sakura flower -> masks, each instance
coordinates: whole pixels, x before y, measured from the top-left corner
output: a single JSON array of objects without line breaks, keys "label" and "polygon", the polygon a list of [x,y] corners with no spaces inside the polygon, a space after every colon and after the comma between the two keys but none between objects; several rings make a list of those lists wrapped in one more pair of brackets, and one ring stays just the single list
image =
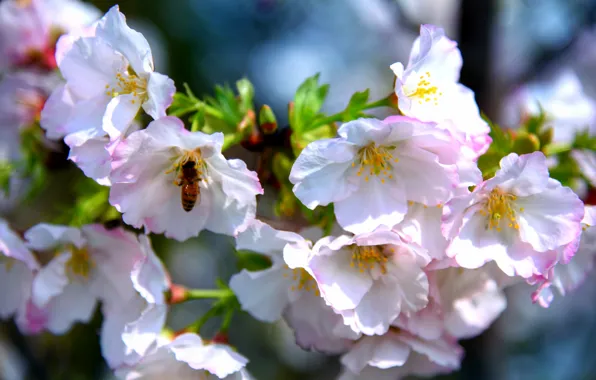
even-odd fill
[{"label": "sakura flower", "polygon": [[346,123],[338,131],[339,137],[312,142],[302,151],[291,170],[290,180],[294,185],[293,192],[306,206],[312,209],[319,205],[334,203],[338,223],[345,229],[354,233],[371,232],[381,225],[392,227],[403,220],[408,208],[408,201],[418,202],[432,206],[445,202],[453,195],[454,189],[458,184],[458,169],[451,156],[456,143],[447,132],[439,129],[432,123],[425,123],[407,117],[397,116],[383,121],[372,119],[360,119]]},{"label": "sakura flower", "polygon": [[527,117],[538,116],[544,111],[547,125],[554,128],[554,141],[568,143],[573,141],[575,133],[587,128],[594,133],[596,126],[596,102],[585,94],[580,81],[576,74],[570,69],[565,69],[558,73],[555,78],[546,82],[532,83],[521,87],[506,100],[503,115],[503,120],[506,125],[514,128],[520,125]]},{"label": "sakura flower", "polygon": [[457,47],[457,43],[447,38],[443,29],[430,25],[422,25],[420,29],[420,37],[414,42],[407,67],[400,63],[394,63],[391,68],[396,76],[395,90],[398,100],[398,107],[402,114],[424,121],[441,123],[446,122],[443,126],[456,136],[462,143],[471,159],[476,158],[487,150],[491,140],[489,136],[490,128],[482,119],[472,91],[458,82],[462,63],[461,53]]},{"label": "sakura flower", "polygon": [[31,251],[27,248],[22,240],[15,232],[11,230],[6,220],[0,219],[0,287],[2,290],[0,293],[0,318],[5,319],[11,317],[19,310],[25,307],[27,301],[30,295],[34,274],[39,268],[39,263]]},{"label": "sakura flower", "polygon": [[428,264],[430,258],[425,251],[415,244],[404,241],[397,233],[386,230],[378,230],[372,233],[351,237],[343,235],[336,238],[329,237],[319,240],[313,249],[314,254],[308,263],[308,267],[317,282],[323,298],[336,312],[342,315],[345,324],[350,326],[353,331],[368,335],[383,334],[388,330],[389,326],[401,313],[408,314],[416,312],[427,305],[429,288],[428,279],[422,268]]},{"label": "sakura flower", "polygon": [[570,153],[578,165],[581,171],[583,176],[585,177],[592,187],[596,187],[596,152],[592,151],[585,149],[587,150],[574,150]]},{"label": "sakura flower", "polygon": [[440,303],[444,319],[445,331],[451,336],[461,339],[471,338],[481,333],[488,328],[505,309],[507,305],[507,300],[497,280],[492,277],[490,272],[484,268],[474,269],[448,268],[432,273],[436,278],[435,282],[440,294]]},{"label": "sakura flower", "polygon": [[97,9],[91,5],[77,0],[5,0],[0,5],[0,72],[10,68],[34,65],[38,67],[52,70],[57,66],[54,57],[55,42],[62,33],[75,31],[96,20],[99,16]]},{"label": "sakura flower", "polygon": [[342,329],[342,319],[328,307],[320,296],[317,284],[305,268],[310,255],[311,243],[299,235],[291,232],[279,231],[260,221],[254,220],[245,231],[239,234],[237,238],[236,249],[247,250],[265,255],[271,262],[271,267],[260,271],[249,271],[245,269],[231,278],[230,287],[236,295],[243,309],[259,320],[266,322],[275,322],[283,315],[295,332],[297,342],[302,348],[335,353],[343,351],[349,343],[344,336],[334,336],[334,329]]},{"label": "sakura flower", "polygon": [[[179,118],[165,117],[151,123],[147,129],[133,133],[117,146],[113,155],[113,170],[110,178],[112,183],[110,203],[123,213],[124,222],[139,228],[144,225],[148,231],[159,233],[181,241],[197,235],[204,229],[219,233],[231,235],[240,233],[255,216],[256,195],[263,192],[256,173],[248,170],[244,162],[236,159],[226,160],[221,153],[223,134],[219,133],[208,135],[201,132],[188,132]],[[183,184],[182,167],[192,162],[198,177],[199,194],[193,208],[185,212],[181,197],[181,188]]]},{"label": "sakura flower", "polygon": [[59,41],[56,56],[60,70],[66,81],[65,85],[58,88],[53,92],[42,112],[41,124],[51,138],[65,138],[65,142],[72,148],[79,147],[92,138],[100,138],[108,135],[112,141],[125,134],[141,107],[154,119],[165,116],[165,110],[171,103],[175,88],[172,80],[164,75],[154,72],[151,50],[145,38],[139,33],[128,27],[124,16],[119,10],[118,6],[114,6],[93,27],[83,32],[65,36]]},{"label": "sakura flower", "polygon": [[139,379],[156,380],[167,378],[173,378],[182,380],[207,379],[248,380],[253,379],[244,369],[248,360],[233,350],[230,346],[213,342],[207,342],[197,335],[192,333],[185,333],[168,342],[164,342],[146,355],[137,363],[131,366],[119,368],[115,373],[118,378],[129,380]]},{"label": "sakura flower", "polygon": [[104,317],[100,339],[103,357],[111,368],[115,368],[125,364],[129,365],[135,363],[155,345],[164,326],[168,309],[165,298],[164,292],[170,288],[171,284],[169,277],[163,265],[152,250],[148,236],[140,235],[139,240],[142,256],[134,265],[130,274],[131,281],[136,292],[127,302],[103,302],[102,309]]},{"label": "sakura flower", "polygon": [[463,354],[463,350],[453,338],[443,337],[433,340],[426,340],[416,336],[404,330],[393,328],[381,336],[366,336],[361,338],[350,351],[341,357],[341,362],[346,367],[338,379],[344,380],[369,379],[399,379],[409,376],[428,376],[446,373],[459,369]]},{"label": "sakura flower", "polygon": [[17,161],[20,157],[21,133],[27,128],[32,126],[39,117],[41,110],[48,95],[58,82],[58,78],[52,74],[42,74],[35,72],[22,71],[5,75],[0,82],[0,161]]},{"label": "sakura flower", "polygon": [[38,271],[33,282],[30,305],[21,325],[25,331],[36,332],[40,329],[46,329],[57,334],[65,333],[75,321],[87,322],[91,317],[98,300],[110,305],[125,305],[136,293],[129,275],[133,266],[143,255],[136,235],[120,229],[106,230],[102,225],[89,225],[79,229],[62,226],[40,224],[25,232],[28,247],[49,258],[48,263]]},{"label": "sakura flower", "polygon": [[[459,265],[465,268],[477,268],[490,261],[495,261],[501,270],[509,276],[517,275],[526,278],[546,273],[561,258],[556,249],[567,245],[576,239],[581,231],[580,222],[583,216],[583,204],[570,188],[564,187],[557,181],[549,178],[545,157],[540,151],[520,156],[513,153],[503,158],[500,163],[500,168],[494,177],[478,185],[471,194],[457,197],[444,206],[443,225],[443,232],[450,241],[447,251],[447,255],[454,258]],[[563,257],[571,257],[574,253],[571,246],[568,252],[564,252]]]},{"label": "sakura flower", "polygon": [[582,221],[582,233],[577,251],[568,264],[560,263],[554,267],[549,275],[542,279],[537,290],[533,295],[533,301],[538,303],[544,307],[548,307],[554,296],[551,287],[554,286],[561,295],[565,295],[579,286],[584,280],[589,272],[593,270],[596,257],[596,206],[585,206],[585,215]]}]

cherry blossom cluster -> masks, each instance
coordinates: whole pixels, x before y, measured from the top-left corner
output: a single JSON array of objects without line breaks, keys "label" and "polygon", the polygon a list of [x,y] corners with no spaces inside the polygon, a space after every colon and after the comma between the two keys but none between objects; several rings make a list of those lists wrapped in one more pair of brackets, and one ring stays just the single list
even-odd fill
[{"label": "cherry blossom cluster", "polygon": [[[71,0],[5,1],[0,6],[0,34],[14,36],[19,45],[1,38],[2,68],[26,70],[6,74],[0,86],[0,111],[14,112],[0,133],[14,136],[18,148],[19,129],[38,119],[48,141],[63,142],[69,147],[69,157],[86,176],[109,188],[109,203],[117,209],[128,228],[89,224],[80,227],[40,223],[19,234],[0,219],[0,318],[13,318],[22,333],[66,333],[76,322],[88,323],[99,304],[103,318],[100,338],[103,357],[118,377],[126,379],[201,378],[251,379],[245,367],[248,361],[221,336],[205,339],[192,327],[173,333],[165,327],[169,305],[181,301],[167,271],[151,247],[149,233],[181,241],[196,237],[204,230],[235,237],[237,251],[254,253],[267,263],[263,269],[245,268],[230,278],[228,297],[235,297],[242,309],[258,320],[270,323],[283,319],[293,330],[299,347],[342,357],[341,379],[397,379],[410,375],[429,376],[459,369],[464,353],[457,340],[478,336],[506,309],[505,286],[524,282],[536,288],[531,300],[547,307],[555,289],[564,294],[577,286],[592,268],[596,251],[596,206],[586,206],[574,191],[549,175],[548,159],[543,151],[501,154],[494,170],[479,170],[479,160],[491,149],[491,127],[481,116],[472,91],[458,82],[463,60],[456,44],[438,26],[422,25],[406,66],[398,62],[389,67],[395,75],[395,115],[382,119],[360,117],[345,121],[331,137],[315,139],[298,151],[287,176],[294,196],[309,210],[332,206],[333,220],[326,230],[304,225],[286,232],[257,219],[257,196],[264,193],[259,176],[240,159],[228,159],[221,153],[228,135],[187,129],[182,119],[167,114],[177,89],[170,78],[155,71],[150,46],[144,36],[128,26],[117,5],[96,21],[96,11]],[[43,15],[43,31],[21,30],[32,15]],[[32,78],[42,66],[53,80]],[[144,112],[152,121],[146,125],[138,122]]]}]

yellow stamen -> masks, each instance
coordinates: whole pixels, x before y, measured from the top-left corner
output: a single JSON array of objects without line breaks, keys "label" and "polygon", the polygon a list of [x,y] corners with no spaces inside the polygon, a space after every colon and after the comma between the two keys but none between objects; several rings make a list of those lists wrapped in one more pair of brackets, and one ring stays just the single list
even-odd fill
[{"label": "yellow stamen", "polygon": [[[431,74],[427,71],[424,75],[420,75],[419,80],[416,84],[414,89],[414,83],[407,83],[404,87],[406,87],[404,90],[409,98],[414,98],[418,99],[419,104],[429,103],[432,101],[434,105],[438,105],[439,97],[443,95],[443,93],[439,91],[437,86],[432,84],[431,79]],[[406,81],[410,82],[410,80]]]},{"label": "yellow stamen", "polygon": [[95,267],[95,263],[91,258],[88,251],[85,247],[79,248],[72,246],[70,248],[71,254],[71,258],[67,261],[66,266],[67,273],[71,279],[77,276],[85,280],[89,279],[89,274],[91,270]]},{"label": "yellow stamen", "polygon": [[[519,226],[516,220],[516,214],[514,201],[518,198],[515,195],[504,192],[498,188],[494,188],[490,193],[482,210],[480,210],[480,215],[487,216],[486,229],[496,229],[497,231],[501,231],[501,220],[506,220],[507,226],[514,229],[519,229]],[[523,211],[523,207],[518,210]]]},{"label": "yellow stamen", "polygon": [[358,267],[360,272],[363,273],[367,269],[373,270],[377,264],[378,265],[382,274],[386,274],[386,264],[388,260],[387,256],[383,252],[383,246],[361,246],[353,245],[352,250],[351,267]]},{"label": "yellow stamen", "polygon": [[381,183],[385,183],[386,179],[391,179],[394,177],[390,174],[392,171],[392,162],[398,162],[398,159],[394,158],[391,152],[396,148],[393,146],[378,146],[374,142],[358,150],[358,155],[354,163],[352,161],[352,167],[358,166],[357,176],[361,176],[366,170],[365,182],[371,180],[370,176],[375,177],[379,177]]},{"label": "yellow stamen", "polygon": [[298,268],[290,269],[286,264],[283,276],[287,278],[291,276],[293,284],[291,287],[291,291],[313,291],[317,296],[320,295],[318,287],[316,282],[312,276],[308,272],[302,268]]}]

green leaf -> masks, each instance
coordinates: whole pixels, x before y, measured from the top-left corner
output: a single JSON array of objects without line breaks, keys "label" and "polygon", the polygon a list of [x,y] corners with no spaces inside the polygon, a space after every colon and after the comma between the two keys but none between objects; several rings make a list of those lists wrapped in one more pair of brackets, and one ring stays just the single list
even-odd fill
[{"label": "green leaf", "polygon": [[13,165],[7,161],[2,161],[0,164],[0,192],[9,195],[10,187],[10,179],[13,173],[14,169]]},{"label": "green leaf", "polygon": [[254,87],[250,81],[246,78],[243,78],[236,82],[236,86],[240,97],[240,107],[243,115],[249,110],[253,108],[254,92],[255,94]]},{"label": "green leaf", "polygon": [[343,120],[348,121],[356,119],[365,116],[363,112],[362,112],[366,106],[370,95],[370,90],[366,89],[365,91],[359,92],[354,93],[351,98],[343,114]]},{"label": "green leaf", "polygon": [[319,85],[319,79],[320,73],[306,79],[299,87],[295,95],[293,103],[293,108],[290,113],[290,127],[296,132],[300,133],[305,130],[311,125],[313,121],[319,117],[324,117],[319,113],[328,93],[329,85]]}]

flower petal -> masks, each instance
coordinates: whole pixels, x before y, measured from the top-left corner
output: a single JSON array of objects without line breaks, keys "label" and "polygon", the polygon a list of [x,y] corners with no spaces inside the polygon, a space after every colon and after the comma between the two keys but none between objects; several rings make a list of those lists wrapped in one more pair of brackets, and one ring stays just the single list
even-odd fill
[{"label": "flower petal", "polygon": [[153,60],[150,47],[144,36],[140,33],[128,27],[125,16],[119,10],[118,5],[114,5],[97,24],[96,35],[106,41],[115,50],[123,54],[130,63],[132,67],[137,74],[141,74],[148,73],[153,71]]},{"label": "flower petal", "polygon": [[[309,208],[313,209],[319,205],[326,205],[332,202],[344,199],[356,190],[356,186],[348,182],[344,176],[355,156],[355,147],[349,143],[336,138],[327,140],[319,140],[311,143],[303,150],[291,169],[290,182],[294,184],[293,190],[297,198]],[[320,186],[324,182],[327,186]]]},{"label": "flower petal", "polygon": [[147,86],[148,98],[142,105],[146,113],[154,119],[158,119],[166,116],[166,110],[172,103],[174,95],[176,91],[174,81],[165,75],[159,73],[151,72],[149,75]]}]

